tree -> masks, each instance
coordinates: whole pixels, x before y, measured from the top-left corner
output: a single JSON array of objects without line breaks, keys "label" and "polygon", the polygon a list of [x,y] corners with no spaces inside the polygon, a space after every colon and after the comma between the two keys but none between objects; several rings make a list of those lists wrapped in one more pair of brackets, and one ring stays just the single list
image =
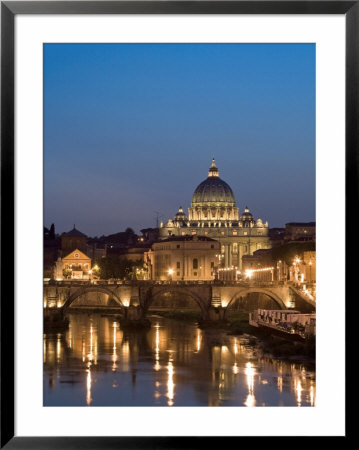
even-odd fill
[{"label": "tree", "polygon": [[272,250],[272,257],[274,261],[280,260],[285,261],[287,265],[291,265],[295,257],[303,255],[303,251],[315,251],[315,242],[306,242],[302,243],[292,242],[293,243],[288,243],[278,247],[274,247]]},{"label": "tree", "polygon": [[101,279],[108,279],[112,278],[119,279],[131,279],[131,273],[133,265],[132,261],[125,259],[121,259],[117,257],[113,256],[109,256],[104,258],[103,258],[98,262],[99,268],[99,275]]},{"label": "tree", "polygon": [[68,268],[64,268],[66,269],[63,269],[63,276],[66,278],[70,277],[72,273],[72,269]]},{"label": "tree", "polygon": [[52,223],[50,228],[49,235],[49,239],[54,240],[55,238],[55,227],[53,223]]}]

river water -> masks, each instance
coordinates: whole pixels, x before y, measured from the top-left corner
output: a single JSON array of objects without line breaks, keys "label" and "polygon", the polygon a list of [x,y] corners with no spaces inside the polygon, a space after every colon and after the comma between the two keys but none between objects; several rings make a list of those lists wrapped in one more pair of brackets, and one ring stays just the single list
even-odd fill
[{"label": "river water", "polygon": [[151,329],[144,331],[123,331],[114,317],[97,314],[74,313],[69,315],[70,321],[69,329],[62,333],[49,333],[44,335],[44,406],[265,406],[315,406],[315,372],[312,366],[261,356],[247,335],[229,336],[214,330],[201,330],[195,325],[154,316],[150,318],[152,325]]}]

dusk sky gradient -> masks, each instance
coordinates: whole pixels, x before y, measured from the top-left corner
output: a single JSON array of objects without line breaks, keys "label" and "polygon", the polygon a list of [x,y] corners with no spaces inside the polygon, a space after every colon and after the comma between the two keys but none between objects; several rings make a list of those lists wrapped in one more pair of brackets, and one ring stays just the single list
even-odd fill
[{"label": "dusk sky gradient", "polygon": [[166,219],[173,217],[180,205],[187,211],[195,188],[205,178],[214,155],[221,178],[231,186],[241,213],[247,204],[255,217],[269,222],[269,227],[284,227],[286,222],[315,221],[315,44],[45,44],[44,49],[44,223],[48,227],[54,222],[57,233],[71,230],[75,222],[77,228],[89,236],[107,235],[132,227],[135,231],[156,225],[156,211]]}]

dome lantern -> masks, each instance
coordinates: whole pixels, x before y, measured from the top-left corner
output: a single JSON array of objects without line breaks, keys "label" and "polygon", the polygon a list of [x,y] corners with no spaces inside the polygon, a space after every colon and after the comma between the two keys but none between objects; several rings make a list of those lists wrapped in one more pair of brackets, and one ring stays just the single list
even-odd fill
[{"label": "dome lantern", "polygon": [[214,156],[212,159],[212,163],[209,169],[208,176],[209,177],[219,177],[219,172],[217,166],[216,167]]}]

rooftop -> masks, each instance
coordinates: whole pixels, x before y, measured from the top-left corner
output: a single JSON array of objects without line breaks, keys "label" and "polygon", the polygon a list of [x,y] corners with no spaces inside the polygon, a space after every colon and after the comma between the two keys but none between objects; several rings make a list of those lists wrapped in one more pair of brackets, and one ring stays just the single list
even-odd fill
[{"label": "rooftop", "polygon": [[62,236],[71,237],[87,237],[86,235],[75,228],[75,224],[74,227],[71,231],[62,233]]}]

